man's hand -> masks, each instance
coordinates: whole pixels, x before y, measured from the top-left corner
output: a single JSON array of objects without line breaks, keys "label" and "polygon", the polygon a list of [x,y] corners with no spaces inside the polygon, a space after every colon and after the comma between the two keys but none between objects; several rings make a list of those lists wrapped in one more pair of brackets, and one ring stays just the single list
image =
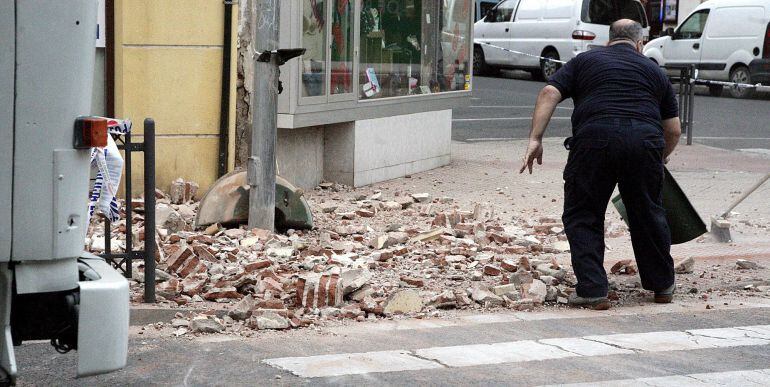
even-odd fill
[{"label": "man's hand", "polygon": [[669,156],[672,154],[678,143],[681,135],[681,124],[678,116],[670,119],[664,120],[662,121],[662,125],[664,133],[664,138],[666,145],[663,153],[664,159],[664,163],[667,163]]},{"label": "man's hand", "polygon": [[537,140],[530,140],[530,141],[523,159],[523,163],[520,169],[520,174],[524,172],[528,167],[530,175],[532,174],[534,161],[537,160],[538,165],[542,165],[543,148],[541,141]]},{"label": "man's hand", "polygon": [[530,141],[525,155],[523,159],[523,164],[520,170],[521,174],[528,166],[530,175],[533,170],[533,164],[536,159],[538,164],[542,166],[542,157],[543,153],[542,140],[545,130],[553,114],[556,107],[562,98],[561,92],[555,87],[551,85],[547,85],[541,91],[538,96],[533,114],[532,127],[530,133]]}]

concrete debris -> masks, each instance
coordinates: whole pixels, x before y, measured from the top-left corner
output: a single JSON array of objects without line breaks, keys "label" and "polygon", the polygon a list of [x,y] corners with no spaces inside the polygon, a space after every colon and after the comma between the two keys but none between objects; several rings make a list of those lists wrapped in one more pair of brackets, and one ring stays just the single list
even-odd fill
[{"label": "concrete debris", "polygon": [[485,222],[491,220],[494,216],[494,208],[492,204],[484,202],[485,203],[479,203],[475,204],[473,212],[473,219],[477,221]]},{"label": "concrete debris", "polygon": [[426,203],[430,201],[432,196],[428,193],[415,193],[417,194],[412,194],[411,196],[414,200],[415,201],[419,203]]},{"label": "concrete debris", "polygon": [[194,200],[196,196],[199,187],[197,183],[185,180],[181,178],[178,178],[171,183],[168,197],[169,197],[171,204],[183,204]]},{"label": "concrete debris", "polygon": [[413,290],[403,290],[391,295],[385,303],[383,312],[387,315],[396,314],[412,314],[420,312],[424,307],[423,300],[419,293]]},{"label": "concrete debris", "polygon": [[181,231],[185,231],[188,229],[188,225],[186,221],[178,211],[172,209],[165,218],[165,220],[162,224],[161,227],[165,229],[170,233],[178,233]]},{"label": "concrete debris", "polygon": [[399,203],[395,201],[390,201],[382,203],[382,206],[383,210],[390,211],[394,211],[401,210],[403,206]]},{"label": "concrete debris", "polygon": [[410,242],[425,242],[437,239],[444,234],[444,229],[440,228],[439,229],[435,229],[428,231],[420,233],[410,239]]},{"label": "concrete debris", "polygon": [[358,290],[371,281],[373,275],[366,269],[353,269],[344,271],[340,276],[343,286],[343,295],[347,295],[354,292]]},{"label": "concrete debris", "polygon": [[331,203],[322,203],[320,206],[322,212],[325,213],[333,213],[338,209],[338,205]]},{"label": "concrete debris", "polygon": [[741,270],[752,270],[759,269],[760,267],[756,262],[750,261],[744,259],[740,259],[736,261],[736,267]]},{"label": "concrete debris", "polygon": [[691,257],[689,257],[679,262],[675,265],[675,272],[678,274],[688,274],[693,272],[695,264],[695,260]]},{"label": "concrete debris", "polygon": [[526,293],[531,300],[536,304],[540,304],[544,303],[548,292],[546,284],[539,280],[534,280],[529,286],[525,286]]},{"label": "concrete debris", "polygon": [[199,316],[192,319],[189,325],[192,331],[198,333],[219,333],[224,331],[225,327],[216,317]]},{"label": "concrete debris", "polygon": [[245,320],[249,318],[252,314],[252,310],[255,306],[255,302],[251,294],[250,294],[245,297],[235,304],[228,314],[232,319],[237,320]]},{"label": "concrete debris", "polygon": [[[161,303],[206,310],[199,316],[178,316],[171,325],[183,335],[219,332],[241,333],[250,329],[286,329],[322,325],[324,321],[342,319],[362,321],[396,315],[419,315],[450,309],[483,309],[504,307],[514,310],[529,310],[545,303],[564,303],[575,283],[574,275],[564,263],[569,261],[568,246],[559,217],[515,218],[486,202],[477,202],[465,208],[460,201],[427,193],[412,193],[401,191],[377,192],[350,189],[334,184],[314,190],[307,196],[315,217],[316,228],[312,230],[289,230],[282,234],[260,229],[230,228],[225,224],[194,231],[192,223],[198,204],[191,199],[186,182],[176,181],[174,194],[157,200],[156,218],[159,223],[156,293]],[[144,274],[142,262],[135,262],[131,287],[132,300],[141,300]],[[629,259],[610,271],[617,274],[633,274],[636,268]],[[120,226],[125,231],[125,220],[114,223],[113,245],[121,249]],[[89,234],[90,245],[103,244],[104,234]],[[132,220],[141,236],[144,216],[140,212]],[[140,250],[144,238],[137,237],[134,242]]]},{"label": "concrete debris", "polygon": [[511,294],[517,294],[520,292],[518,286],[514,284],[508,284],[504,285],[493,286],[491,290],[495,295],[500,296]]},{"label": "concrete debris", "polygon": [[470,295],[473,300],[481,304],[486,307],[495,306],[499,306],[503,305],[504,301],[502,298],[496,295],[488,290],[480,288],[474,288],[470,291]]},{"label": "concrete debris", "polygon": [[262,313],[255,318],[255,324],[257,329],[261,330],[265,330],[270,329],[275,330],[288,329],[290,326],[288,319],[274,312],[267,311]]}]

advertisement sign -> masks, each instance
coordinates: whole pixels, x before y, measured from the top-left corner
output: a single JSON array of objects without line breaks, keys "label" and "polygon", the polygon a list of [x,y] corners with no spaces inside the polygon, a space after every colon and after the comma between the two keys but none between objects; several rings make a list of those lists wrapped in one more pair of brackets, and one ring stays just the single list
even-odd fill
[{"label": "advertisement sign", "polygon": [[665,4],[662,11],[663,15],[663,21],[666,22],[677,23],[678,19],[678,0],[665,0]]}]

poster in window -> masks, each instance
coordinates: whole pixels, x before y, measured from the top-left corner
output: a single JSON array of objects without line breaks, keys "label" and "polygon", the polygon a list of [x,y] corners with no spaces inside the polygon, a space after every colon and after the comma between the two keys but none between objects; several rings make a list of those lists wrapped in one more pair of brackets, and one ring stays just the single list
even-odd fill
[{"label": "poster in window", "polygon": [[678,0],[665,0],[665,5],[663,11],[663,22],[671,22],[676,23],[678,19]]}]

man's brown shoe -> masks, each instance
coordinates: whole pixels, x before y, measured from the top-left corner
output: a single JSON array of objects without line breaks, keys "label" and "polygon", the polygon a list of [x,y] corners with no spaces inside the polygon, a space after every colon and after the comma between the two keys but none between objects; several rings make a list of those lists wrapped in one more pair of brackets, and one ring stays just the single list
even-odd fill
[{"label": "man's brown shoe", "polygon": [[661,291],[656,291],[654,295],[654,303],[671,303],[673,299],[673,295],[675,288],[675,284],[673,284],[668,288]]},{"label": "man's brown shoe", "polygon": [[606,297],[579,297],[576,293],[572,293],[568,299],[568,304],[572,307],[577,307],[590,309],[595,310],[608,310],[611,305],[609,299]]}]

